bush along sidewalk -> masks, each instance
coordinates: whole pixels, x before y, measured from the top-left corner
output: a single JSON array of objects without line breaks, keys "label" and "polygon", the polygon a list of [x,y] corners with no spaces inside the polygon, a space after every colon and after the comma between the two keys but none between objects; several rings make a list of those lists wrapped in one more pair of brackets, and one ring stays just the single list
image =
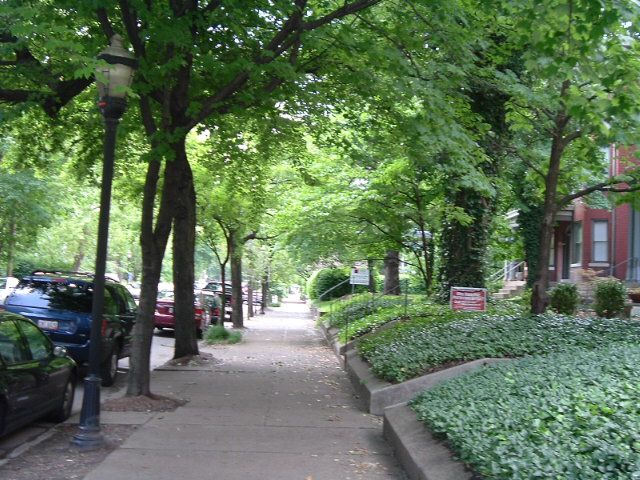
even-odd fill
[{"label": "bush along sidewalk", "polygon": [[204,335],[204,339],[205,343],[210,344],[232,344],[239,343],[242,338],[242,333],[238,331],[226,329],[223,325],[212,325],[205,331]]},{"label": "bush along sidewalk", "polygon": [[486,368],[440,384],[417,397],[411,404],[418,417],[434,434],[445,438],[458,457],[486,479],[513,480],[557,478],[589,480],[616,479],[637,479],[640,465],[640,409],[637,400],[640,396],[640,346],[615,343],[606,347],[590,350],[571,348],[567,352],[529,358]]},{"label": "bush along sidewalk", "polygon": [[547,314],[538,316],[481,315],[446,322],[436,321],[433,317],[417,318],[374,333],[360,340],[357,348],[361,357],[371,365],[371,370],[378,378],[392,382],[401,382],[443,367],[483,358],[513,358],[562,351],[572,347],[592,349],[614,343],[640,343],[640,323],[632,321],[613,319],[569,317],[556,314]]}]

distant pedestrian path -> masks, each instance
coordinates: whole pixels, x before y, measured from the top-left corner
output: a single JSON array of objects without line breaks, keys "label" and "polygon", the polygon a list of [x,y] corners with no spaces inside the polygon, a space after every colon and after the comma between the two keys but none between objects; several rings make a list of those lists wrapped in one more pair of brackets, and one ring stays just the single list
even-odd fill
[{"label": "distant pedestrian path", "polygon": [[247,330],[242,344],[203,349],[214,354],[223,363],[212,368],[153,372],[152,388],[155,392],[189,399],[189,403],[174,412],[156,414],[88,476],[85,480],[108,480],[130,478],[138,480],[173,480],[180,478],[211,480],[374,480],[405,479],[383,438],[381,419],[361,412],[356,406],[352,389],[336,357],[324,344],[304,303],[284,303],[282,307],[272,309],[266,314],[246,321]]}]

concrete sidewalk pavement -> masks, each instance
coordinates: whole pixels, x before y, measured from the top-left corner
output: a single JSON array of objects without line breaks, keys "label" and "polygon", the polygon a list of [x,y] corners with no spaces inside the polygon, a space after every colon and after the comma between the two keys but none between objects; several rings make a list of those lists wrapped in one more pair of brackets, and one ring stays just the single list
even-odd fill
[{"label": "concrete sidewalk pavement", "polygon": [[286,303],[281,308],[246,322],[243,342],[238,345],[202,348],[223,362],[213,367],[191,367],[153,371],[152,388],[154,393],[171,395],[189,400],[187,404],[173,412],[149,414],[146,418],[137,414],[137,422],[144,422],[121,447],[109,455],[85,480],[143,479],[158,480],[184,478],[220,480],[354,480],[405,479],[404,475],[382,437],[381,419],[361,412],[357,407],[351,386],[336,357],[323,343],[304,304]]}]

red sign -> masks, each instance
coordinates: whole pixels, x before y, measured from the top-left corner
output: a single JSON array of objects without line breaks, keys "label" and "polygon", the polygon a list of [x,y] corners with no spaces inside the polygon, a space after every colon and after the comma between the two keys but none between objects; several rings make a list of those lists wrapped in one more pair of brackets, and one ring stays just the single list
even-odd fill
[{"label": "red sign", "polygon": [[486,289],[480,288],[458,287],[451,287],[450,300],[450,304],[453,311],[486,311],[487,297],[487,293]]}]

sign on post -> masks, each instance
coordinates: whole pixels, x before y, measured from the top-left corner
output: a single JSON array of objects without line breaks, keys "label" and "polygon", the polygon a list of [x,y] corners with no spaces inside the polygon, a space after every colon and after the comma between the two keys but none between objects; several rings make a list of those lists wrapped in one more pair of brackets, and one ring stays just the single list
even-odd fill
[{"label": "sign on post", "polygon": [[355,285],[369,285],[369,270],[367,269],[353,268],[351,272],[350,284]]},{"label": "sign on post", "polygon": [[450,305],[452,310],[457,311],[486,311],[487,299],[487,290],[483,288],[459,287],[451,287],[450,296]]}]

